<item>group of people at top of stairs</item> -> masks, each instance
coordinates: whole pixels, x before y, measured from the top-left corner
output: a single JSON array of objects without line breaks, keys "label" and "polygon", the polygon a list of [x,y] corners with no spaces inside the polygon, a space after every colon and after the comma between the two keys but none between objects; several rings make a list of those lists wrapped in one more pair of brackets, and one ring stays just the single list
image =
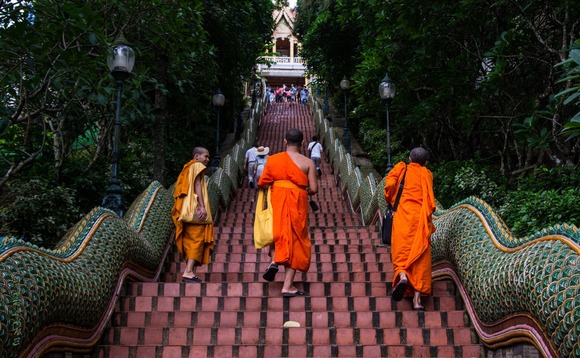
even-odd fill
[{"label": "group of people at top of stairs", "polygon": [[[310,159],[300,153],[305,139],[300,129],[290,129],[284,134],[285,151],[268,156],[269,148],[256,145],[246,153],[244,167],[248,172],[249,186],[263,188],[271,187],[271,200],[273,212],[274,243],[268,249],[272,260],[262,277],[267,281],[272,282],[282,265],[285,269],[284,281],[281,292],[284,297],[303,296],[307,294],[294,285],[295,271],[308,272],[311,261],[311,245],[308,226],[308,197],[318,192],[317,176],[321,176],[320,163],[322,147],[315,135],[308,147]],[[392,298],[398,302],[405,296],[413,296],[413,308],[419,310],[423,309],[419,295],[431,295],[431,259],[430,236],[435,230],[432,220],[435,204],[432,173],[425,167],[429,153],[422,147],[411,149],[408,166],[404,161],[396,164],[386,177],[384,195],[387,203],[394,204],[399,188],[403,185],[399,203],[393,222],[391,253],[394,272]],[[176,247],[187,264],[181,278],[183,282],[202,282],[195,274],[196,266],[209,264],[214,245],[213,223],[207,221],[211,214],[207,198],[207,186],[205,182],[205,170],[209,162],[209,153],[206,148],[196,147],[193,152],[193,159],[185,165],[176,183],[174,193],[175,203],[171,214],[176,227],[175,237]],[[185,196],[193,190],[195,194],[196,205],[193,221],[185,222],[181,218]],[[262,170],[257,159],[264,156],[264,163]]]},{"label": "group of people at top of stairs", "polygon": [[297,102],[306,105],[309,91],[308,87],[304,86],[305,87],[300,86],[296,87],[293,84],[289,87],[284,84],[282,86],[276,89],[272,89],[270,86],[266,87],[266,92],[268,104],[270,104],[275,101],[276,102],[283,102],[290,103]]}]

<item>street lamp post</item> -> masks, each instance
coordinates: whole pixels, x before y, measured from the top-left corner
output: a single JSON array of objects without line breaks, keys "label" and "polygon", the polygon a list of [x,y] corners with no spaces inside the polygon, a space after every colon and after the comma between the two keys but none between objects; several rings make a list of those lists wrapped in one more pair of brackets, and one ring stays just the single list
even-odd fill
[{"label": "street lamp post", "polygon": [[216,110],[217,127],[216,132],[216,151],[214,156],[214,160],[213,169],[215,170],[219,167],[221,158],[220,157],[219,145],[220,139],[220,111],[224,104],[225,98],[219,88],[218,88],[216,92],[212,98],[212,103]]},{"label": "street lamp post", "polygon": [[135,59],[135,54],[132,48],[127,45],[127,42],[121,34],[110,50],[107,59],[108,66],[116,83],[117,92],[116,111],[114,126],[113,148],[111,170],[111,179],[104,198],[102,202],[103,207],[111,209],[121,217],[123,216],[122,201],[122,190],[118,176],[119,150],[120,124],[121,98],[123,83],[130,75],[134,65]]},{"label": "street lamp post", "polygon": [[391,131],[390,126],[389,109],[390,101],[394,98],[395,94],[395,85],[387,74],[382,80],[379,86],[379,93],[382,100],[384,101],[386,109],[387,141],[387,159],[386,174],[388,174],[393,167],[391,160],[391,143],[390,139]]},{"label": "street lamp post", "polygon": [[351,142],[348,125],[347,114],[347,94],[350,87],[350,82],[345,75],[340,83],[340,87],[344,93],[344,120],[343,139],[344,145],[347,153],[351,154]]}]

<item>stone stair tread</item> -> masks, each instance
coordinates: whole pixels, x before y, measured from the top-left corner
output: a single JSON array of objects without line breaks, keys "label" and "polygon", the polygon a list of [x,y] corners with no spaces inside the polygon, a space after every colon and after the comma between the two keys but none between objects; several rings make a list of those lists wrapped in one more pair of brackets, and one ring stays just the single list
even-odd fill
[{"label": "stone stair tread", "polygon": [[327,311],[315,311],[307,310],[300,312],[272,311],[273,310],[249,311],[229,310],[225,309],[216,311],[141,312],[129,311],[121,311],[112,323],[112,327],[123,328],[167,328],[176,327],[187,328],[210,327],[232,327],[236,328],[253,327],[282,327],[285,321],[294,321],[300,323],[302,327],[313,328],[407,328],[421,328],[437,330],[455,328],[469,327],[469,322],[464,321],[464,312],[460,310],[442,312],[438,311],[428,311],[422,312],[405,310],[397,311],[368,311],[362,312],[340,311],[331,312]]},{"label": "stone stair tread", "polygon": [[[271,283],[263,282],[258,282],[252,280],[247,282],[204,282],[200,283],[158,282],[130,282],[126,283],[124,291],[125,295],[137,295],[141,297],[145,297],[172,296],[179,297],[183,296],[186,291],[190,292],[199,288],[205,289],[205,293],[218,292],[227,284],[227,291],[235,291],[246,290],[261,291],[255,296],[260,296],[265,291],[271,291],[275,292],[280,290],[282,283],[275,281]],[[377,282],[372,280],[352,282],[352,280],[348,279],[343,282],[313,282],[310,280],[303,282],[296,280],[296,284],[307,284],[309,296],[318,293],[325,294],[328,289],[331,295],[336,291],[348,291],[347,298],[350,294],[364,292],[370,289],[380,289],[385,290],[393,284],[389,281],[383,282]],[[440,296],[448,294],[447,282],[437,281],[433,283],[433,292]],[[266,298],[271,297],[269,294]]]},{"label": "stone stair tread", "polygon": [[[151,312],[167,312],[180,311],[191,312],[225,310],[241,310],[258,312],[263,310],[280,311],[294,310],[323,312],[331,310],[335,312],[340,311],[359,311],[372,312],[395,311],[413,311],[411,299],[405,299],[399,302],[395,302],[385,295],[377,296],[361,296],[335,297],[331,299],[326,296],[316,296],[283,298],[279,291],[267,298],[261,296],[206,296],[168,297],[164,296],[158,297],[139,297],[124,298],[120,301],[118,311]],[[422,300],[427,311],[449,311],[463,309],[462,303],[452,296],[446,297],[429,297]]]},{"label": "stone stair tread", "polygon": [[283,356],[292,357],[354,357],[358,356],[371,357],[475,357],[485,356],[480,345],[472,345],[456,346],[452,345],[442,346],[420,346],[398,345],[360,345],[356,346],[332,345],[283,345],[261,344],[259,345],[228,345],[224,346],[214,345],[193,346],[189,345],[172,345],[162,346],[158,345],[140,346],[102,346],[99,357],[158,357],[171,358],[194,357],[206,357],[210,356],[221,357],[237,356],[242,357],[279,357]]},{"label": "stone stair tread", "polygon": [[223,345],[257,345],[261,344],[292,345],[303,345],[307,342],[312,345],[373,345],[380,344],[422,346],[437,345],[472,345],[470,328],[429,329],[419,328],[405,328],[403,334],[400,328],[364,328],[342,327],[316,328],[297,327],[293,328],[273,327],[246,327],[202,327],[188,328],[184,327],[162,328],[149,327],[145,329],[141,328],[115,328],[109,332],[113,342],[123,345]]}]

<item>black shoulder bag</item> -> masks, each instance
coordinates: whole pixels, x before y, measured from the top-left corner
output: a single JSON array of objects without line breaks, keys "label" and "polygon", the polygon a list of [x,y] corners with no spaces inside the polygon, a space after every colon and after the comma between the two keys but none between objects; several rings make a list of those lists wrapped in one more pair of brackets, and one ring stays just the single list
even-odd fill
[{"label": "black shoulder bag", "polygon": [[382,239],[382,243],[386,245],[391,245],[392,228],[394,215],[397,209],[404,186],[406,175],[407,168],[405,165],[405,172],[398,191],[394,205],[391,207],[390,203],[387,202],[387,208],[383,218],[381,235]]}]

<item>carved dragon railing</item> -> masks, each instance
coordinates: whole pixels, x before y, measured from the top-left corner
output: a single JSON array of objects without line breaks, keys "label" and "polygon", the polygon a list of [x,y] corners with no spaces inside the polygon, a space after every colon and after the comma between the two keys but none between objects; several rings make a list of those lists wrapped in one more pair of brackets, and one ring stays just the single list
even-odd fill
[{"label": "carved dragon railing", "polygon": [[[469,198],[447,210],[439,209],[434,218],[437,230],[432,237],[433,278],[450,278],[454,280],[465,302],[467,310],[476,331],[484,344],[493,349],[521,342],[532,343],[545,357],[580,357],[580,235],[578,227],[566,224],[544,229],[529,237],[516,238],[489,205],[476,198]],[[386,206],[383,194],[384,178],[379,182],[372,173],[363,178],[325,117],[319,103],[311,98],[310,102],[314,121],[339,185],[355,211],[360,213],[362,221],[367,225],[377,224]]]},{"label": "carved dragon railing", "polygon": [[580,329],[580,235],[577,227],[568,225],[555,226],[521,239],[514,237],[488,204],[476,198],[470,198],[439,214],[435,218],[437,230],[432,237],[433,277],[450,277],[456,282],[477,333],[486,344],[493,348],[504,346],[520,341],[532,342],[545,356],[580,357],[580,346],[578,340]]},{"label": "carved dragon railing", "polygon": [[69,347],[80,350],[93,345],[97,342],[113,310],[117,295],[126,277],[131,276],[141,280],[156,280],[173,228],[170,213],[173,197],[155,181],[135,201],[123,220],[108,209],[95,208],[73,227],[54,249],[50,250],[32,245],[20,240],[6,239],[0,244],[0,270],[1,274],[0,297],[0,357],[38,356],[65,343]]}]

